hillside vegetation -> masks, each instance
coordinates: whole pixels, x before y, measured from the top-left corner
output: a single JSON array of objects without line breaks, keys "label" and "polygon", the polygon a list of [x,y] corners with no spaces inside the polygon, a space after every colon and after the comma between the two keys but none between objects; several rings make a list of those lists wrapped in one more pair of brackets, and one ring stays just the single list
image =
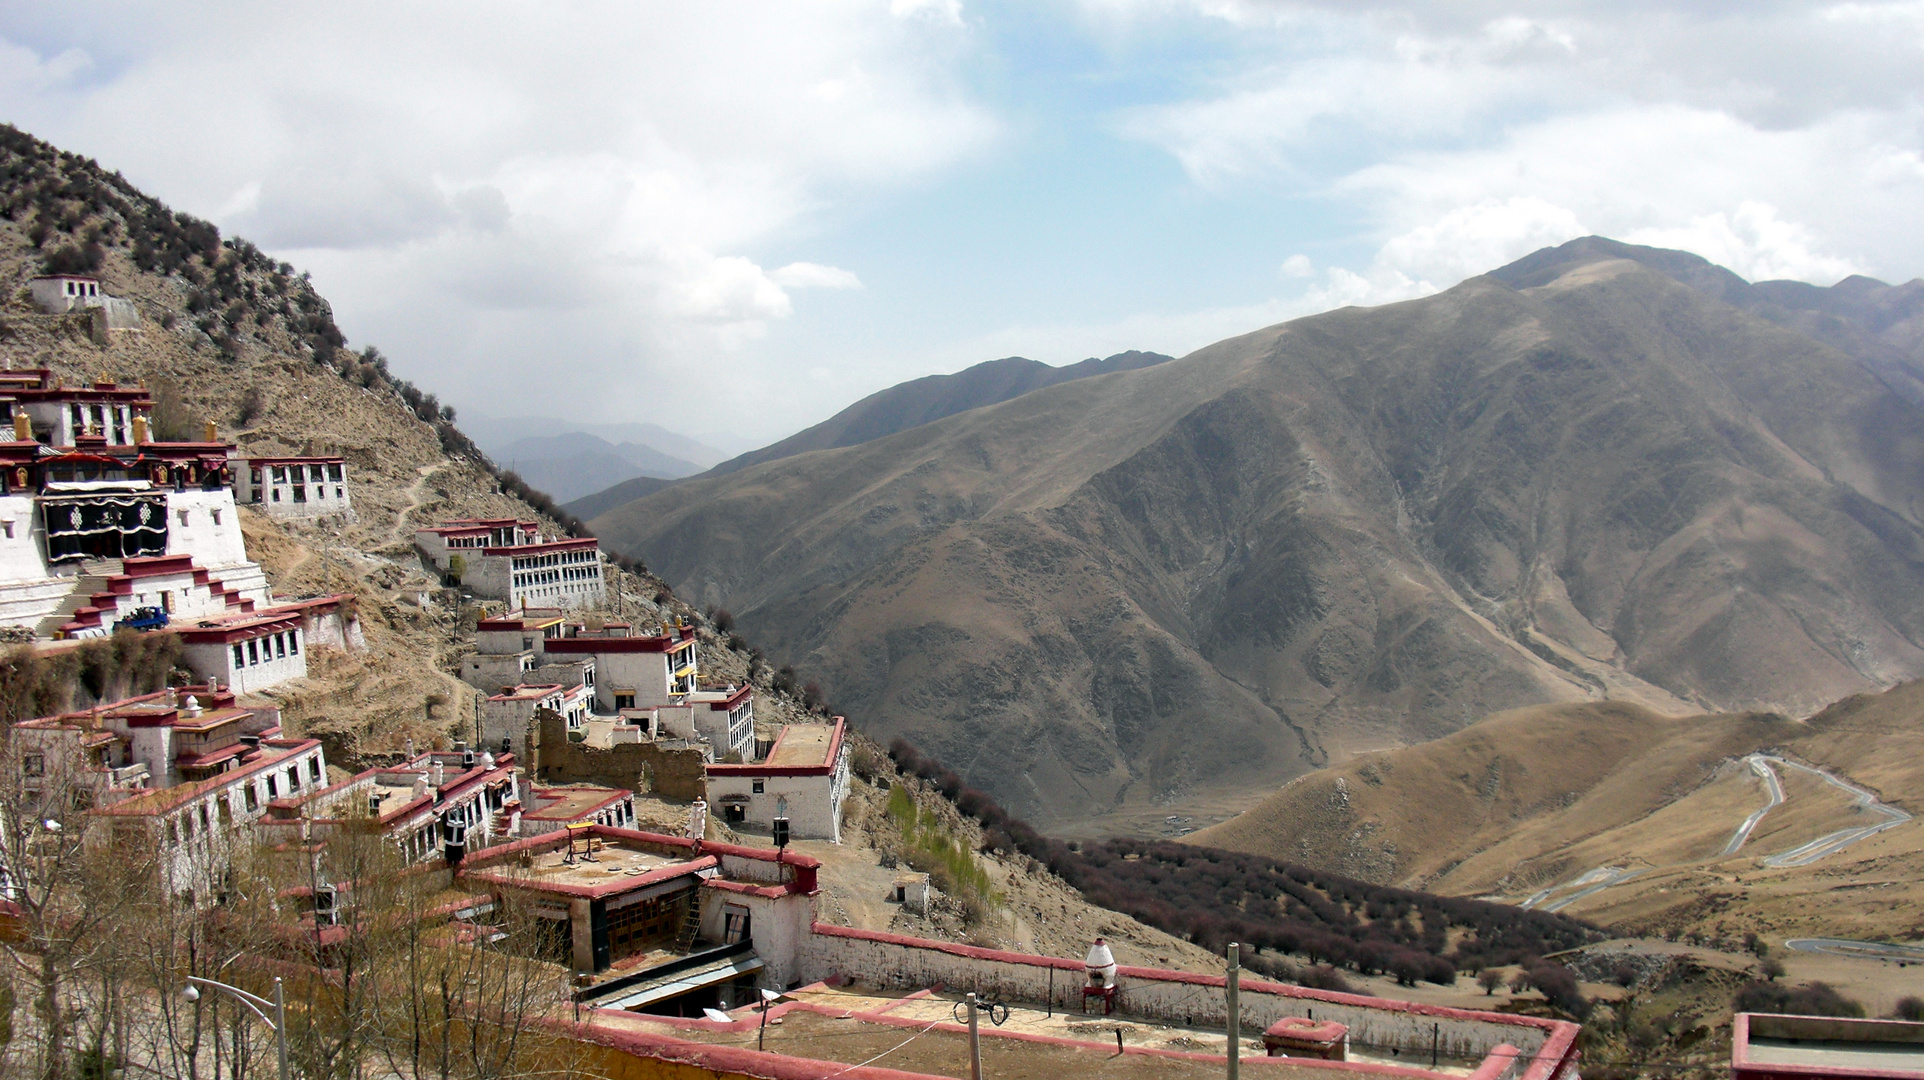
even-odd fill
[{"label": "hillside vegetation", "polygon": [[1093,843],[1049,839],[904,740],[890,746],[890,755],[904,772],[922,778],[982,826],[980,846],[984,852],[1026,856],[1080,891],[1088,902],[1128,916],[1219,955],[1232,940],[1252,949],[1249,965],[1273,976],[1341,990],[1348,985],[1332,969],[1341,966],[1364,976],[1385,975],[1407,988],[1421,981],[1454,987],[1459,970],[1477,971],[1509,964],[1534,964],[1540,957],[1602,939],[1596,928],[1562,915],[1385,886],[1267,857],[1193,845],[1121,839]]},{"label": "hillside vegetation", "polygon": [[[1753,710],[1799,714],[1924,673],[1924,413],[1872,363],[1791,328],[1731,302],[1692,276],[1729,276],[1699,258],[1593,240],[1573,243],[1420,301],[1327,313],[1221,342],[1176,361],[1060,384],[874,440],[683,481],[594,519],[595,529],[704,605],[724,605],[774,654],[808,671],[881,736],[906,735],[1017,811],[1048,827],[1152,834],[1171,812],[1217,820],[1291,777],[1363,752],[1432,740],[1503,709],[1556,702],[1623,701],[1666,715]],[[1915,290],[1870,284],[1897,307]]]}]

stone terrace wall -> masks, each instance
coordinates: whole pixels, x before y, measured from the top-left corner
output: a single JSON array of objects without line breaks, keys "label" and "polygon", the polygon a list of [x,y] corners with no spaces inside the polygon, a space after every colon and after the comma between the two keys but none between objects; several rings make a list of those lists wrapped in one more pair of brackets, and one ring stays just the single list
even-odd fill
[{"label": "stone terrace wall", "polygon": [[[1348,1026],[1352,1043],[1407,1051],[1427,1062],[1433,1039],[1440,1056],[1477,1061],[1498,1052],[1506,1059],[1520,1050],[1527,1069],[1517,1070],[1510,1061],[1486,1061],[1488,1076],[1521,1076],[1526,1080],[1576,1080],[1574,1044],[1577,1024],[1417,1004],[1246,979],[1241,982],[1241,1030],[1257,1033],[1286,1016],[1338,1021]],[[1080,1009],[1085,970],[1080,961],[1032,956],[819,924],[804,945],[803,978],[813,981],[839,975],[882,987],[916,989],[938,985],[1024,1002],[1050,1002],[1066,1011]],[[1226,1025],[1224,977],[1122,966],[1118,974],[1117,1013],[1149,1020],[1199,1026]]]},{"label": "stone terrace wall", "polygon": [[553,710],[538,710],[535,743],[529,748],[534,775],[543,782],[554,784],[593,784],[654,793],[669,799],[691,801],[704,795],[706,754],[699,748],[664,749],[651,742],[619,744],[605,749],[568,741],[565,720]]}]

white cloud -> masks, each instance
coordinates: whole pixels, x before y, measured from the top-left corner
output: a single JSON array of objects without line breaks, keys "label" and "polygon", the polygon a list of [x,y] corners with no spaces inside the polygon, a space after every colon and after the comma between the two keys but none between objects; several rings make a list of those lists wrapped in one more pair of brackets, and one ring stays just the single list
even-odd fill
[{"label": "white cloud", "polygon": [[904,18],[920,16],[959,26],[962,20],[962,0],[890,0],[890,13],[898,18]]},{"label": "white cloud", "polygon": [[1732,213],[1717,212],[1696,217],[1680,228],[1648,228],[1632,231],[1623,237],[1627,242],[1692,251],[1751,280],[1792,279],[1829,283],[1858,271],[1851,261],[1817,251],[1815,240],[1804,226],[1780,219],[1776,208],[1763,202],[1745,201]]},{"label": "white cloud", "polygon": [[[995,138],[996,121],[949,84],[946,24],[960,18],[960,5],[840,0],[821,5],[558,6],[521,14],[448,4],[347,5],[270,9],[235,4],[119,9],[78,27],[49,18],[40,28],[1,21],[0,100],[14,122],[65,147],[93,155],[170,201],[313,271],[351,339],[381,343],[401,372],[463,405],[478,405],[538,369],[545,384],[603,412],[709,402],[714,385],[762,377],[732,366],[738,350],[796,312],[791,289],[860,290],[854,272],[803,260],[815,217],[827,204],[888,190],[977,153]],[[81,33],[89,51],[23,45]],[[698,384],[680,376],[694,364],[714,373]],[[779,270],[763,269],[763,252],[783,252]],[[116,58],[93,71],[88,54]]]},{"label": "white cloud", "polygon": [[855,273],[840,268],[804,262],[795,262],[775,270],[771,276],[778,285],[796,288],[862,289],[862,284]]},{"label": "white cloud", "polygon": [[1513,196],[1500,201],[1493,199],[1450,209],[1433,222],[1422,224],[1386,241],[1375,259],[1381,272],[1413,277],[1412,287],[1445,287],[1463,279],[1493,269],[1537,249],[1581,236],[1588,231],[1571,211],[1533,196]]}]

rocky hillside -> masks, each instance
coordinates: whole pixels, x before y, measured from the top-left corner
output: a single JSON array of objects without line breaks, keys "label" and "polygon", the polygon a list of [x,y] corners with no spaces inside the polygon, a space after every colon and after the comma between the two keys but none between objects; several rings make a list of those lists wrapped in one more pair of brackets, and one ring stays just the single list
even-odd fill
[{"label": "rocky hillside", "polygon": [[[412,549],[412,529],[448,516],[544,516],[504,487],[493,467],[456,428],[454,412],[389,371],[378,350],[348,351],[327,304],[304,276],[240,240],[223,239],[212,225],[174,212],[88,160],[56,150],[10,128],[0,128],[0,361],[15,367],[49,367],[71,382],[104,378],[145,384],[157,393],[156,423],[164,435],[194,437],[209,420],[246,453],[338,453],[347,456],[356,520],[349,528],[274,522],[243,507],[249,554],[264,565],[279,595],[355,592],[371,650],[365,657],[315,653],[311,678],[274,691],[295,728],[330,738],[330,759],[341,764],[462,733],[473,715],[474,691],[448,673],[469,643],[476,609],[425,570]],[[95,274],[107,293],[134,301],[144,328],[96,337],[85,315],[42,315],[29,299],[28,279],[51,268]],[[617,611],[644,622],[697,615],[650,576],[618,572]],[[747,644],[704,627],[710,671],[721,679],[749,677]],[[803,711],[792,695],[773,692],[777,674],[763,663],[756,674],[771,696],[757,715],[770,722]]]},{"label": "rocky hillside", "polygon": [[1548,252],[1422,301],[1328,313],[1221,342],[1174,362],[1067,383],[865,443],[688,480],[595,519],[603,539],[642,557],[682,594],[728,607],[773,654],[800,665],[882,736],[904,733],[1038,824],[1106,830],[1147,828],[1173,813],[1220,817],[1251,795],[1353,753],[1436,738],[1502,709],[1553,701],[1627,700],[1666,714],[1757,708],[1806,713],[1842,696],[1924,674],[1924,413],[1866,360],[1716,297],[1691,278],[1723,274],[1698,258],[1591,240]]}]

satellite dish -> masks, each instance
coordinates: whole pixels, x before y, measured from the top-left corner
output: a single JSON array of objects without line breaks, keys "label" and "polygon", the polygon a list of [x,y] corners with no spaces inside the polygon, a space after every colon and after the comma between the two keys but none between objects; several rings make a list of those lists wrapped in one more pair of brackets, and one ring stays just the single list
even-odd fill
[{"label": "satellite dish", "polygon": [[727,1012],[713,1008],[704,1008],[703,1012],[707,1019],[719,1023],[732,1023],[733,1019]]},{"label": "satellite dish", "polygon": [[764,988],[759,991],[764,1001],[771,1004],[779,1000],[783,996],[780,992]]}]

